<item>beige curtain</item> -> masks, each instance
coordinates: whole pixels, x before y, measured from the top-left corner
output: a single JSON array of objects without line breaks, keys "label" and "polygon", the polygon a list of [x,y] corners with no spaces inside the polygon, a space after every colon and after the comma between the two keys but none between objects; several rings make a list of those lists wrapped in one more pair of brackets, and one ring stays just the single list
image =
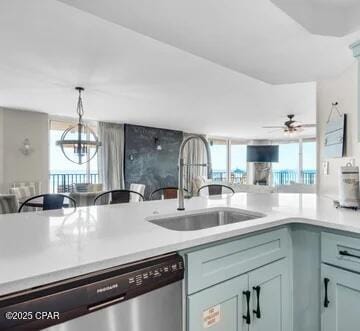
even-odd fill
[{"label": "beige curtain", "polygon": [[124,188],[124,125],[122,124],[99,122],[98,125],[98,129],[99,139],[102,145],[99,149],[98,165],[100,180],[105,190],[119,189]]},{"label": "beige curtain", "polygon": [[[207,162],[206,155],[206,150],[203,142],[198,139],[193,139],[188,142],[185,148],[184,153],[185,157],[184,158],[185,164],[202,164]],[[185,166],[184,173],[184,184],[186,189],[194,195],[198,194],[197,193],[197,188],[194,182],[195,178],[202,177],[207,178],[207,167],[191,166]],[[184,139],[193,134],[184,133]]]}]

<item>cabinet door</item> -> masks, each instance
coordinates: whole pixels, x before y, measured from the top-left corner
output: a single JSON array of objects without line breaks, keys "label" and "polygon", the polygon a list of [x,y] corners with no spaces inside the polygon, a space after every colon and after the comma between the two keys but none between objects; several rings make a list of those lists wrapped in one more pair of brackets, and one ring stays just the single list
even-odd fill
[{"label": "cabinet door", "polygon": [[247,312],[247,305],[246,296],[243,292],[248,291],[248,276],[244,275],[235,278],[192,295],[188,296],[187,308],[188,312],[188,331],[248,331],[248,325],[243,317]]},{"label": "cabinet door", "polygon": [[250,327],[250,331],[288,331],[292,330],[292,317],[291,319],[292,307],[290,297],[290,283],[288,265],[287,259],[281,260],[255,270],[249,274],[249,288],[252,292],[252,300],[251,304],[252,308],[252,321]]},{"label": "cabinet door", "polygon": [[[360,328],[360,275],[356,273],[322,264],[321,270],[322,278],[322,300],[321,304],[322,310],[322,331],[358,331]],[[327,291],[325,286],[327,282]]]}]

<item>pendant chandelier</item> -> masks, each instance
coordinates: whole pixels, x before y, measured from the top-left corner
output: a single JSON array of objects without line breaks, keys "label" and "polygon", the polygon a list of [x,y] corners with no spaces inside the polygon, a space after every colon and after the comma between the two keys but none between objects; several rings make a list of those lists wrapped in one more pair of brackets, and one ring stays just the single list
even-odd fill
[{"label": "pendant chandelier", "polygon": [[56,145],[60,146],[63,154],[68,160],[72,162],[80,165],[88,162],[93,159],[101,145],[101,143],[93,130],[83,122],[83,118],[84,112],[82,100],[82,93],[85,89],[81,87],[76,87],[75,89],[79,92],[77,107],[77,112],[79,119],[77,124],[66,129],[63,133],[60,140],[56,142]]}]

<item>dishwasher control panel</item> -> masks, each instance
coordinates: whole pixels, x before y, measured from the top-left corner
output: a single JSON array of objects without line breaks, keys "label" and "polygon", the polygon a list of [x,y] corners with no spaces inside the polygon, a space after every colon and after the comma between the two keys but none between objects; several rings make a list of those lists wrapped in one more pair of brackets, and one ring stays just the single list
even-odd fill
[{"label": "dishwasher control panel", "polygon": [[147,261],[144,263],[140,262],[134,270],[125,270],[119,275],[115,274],[115,275],[91,284],[87,288],[87,293],[89,302],[101,302],[115,296],[122,296],[125,300],[173,282],[182,279],[184,274],[184,268],[183,259],[177,254],[164,259],[157,259],[154,261]]},{"label": "dishwasher control panel", "polygon": [[163,279],[171,278],[175,274],[182,274],[184,268],[182,259],[178,261],[176,260],[169,263],[162,264],[159,266],[150,267],[143,270],[139,271],[134,274],[129,275],[128,280],[128,284],[131,286],[141,286],[147,283]]}]

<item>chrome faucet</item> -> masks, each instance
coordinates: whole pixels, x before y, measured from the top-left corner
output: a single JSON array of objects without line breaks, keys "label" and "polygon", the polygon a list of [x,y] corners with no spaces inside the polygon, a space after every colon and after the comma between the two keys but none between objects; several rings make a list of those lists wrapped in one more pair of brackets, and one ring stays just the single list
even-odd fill
[{"label": "chrome faucet", "polygon": [[[210,146],[206,138],[200,135],[192,135],[184,139],[180,147],[178,165],[178,174],[179,176],[178,181],[179,185],[178,190],[178,210],[185,210],[184,203],[184,166],[190,166],[207,167],[207,173],[210,180],[212,177],[212,168],[211,157]],[[207,157],[207,163],[201,164],[184,164],[184,150],[186,145],[189,141],[194,139],[200,139],[204,143],[206,151]]]}]

